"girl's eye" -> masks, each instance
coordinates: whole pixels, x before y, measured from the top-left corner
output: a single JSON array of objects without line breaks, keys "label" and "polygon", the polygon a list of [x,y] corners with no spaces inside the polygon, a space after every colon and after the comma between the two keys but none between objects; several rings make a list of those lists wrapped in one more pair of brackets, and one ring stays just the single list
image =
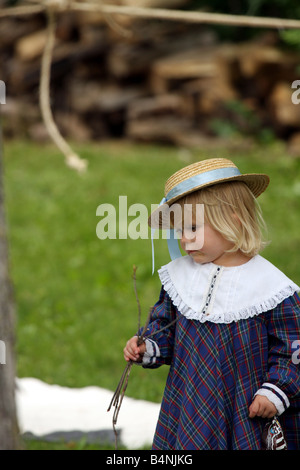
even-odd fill
[{"label": "girl's eye", "polygon": [[188,227],[185,229],[190,232],[195,232],[197,230],[197,226],[195,225]]}]

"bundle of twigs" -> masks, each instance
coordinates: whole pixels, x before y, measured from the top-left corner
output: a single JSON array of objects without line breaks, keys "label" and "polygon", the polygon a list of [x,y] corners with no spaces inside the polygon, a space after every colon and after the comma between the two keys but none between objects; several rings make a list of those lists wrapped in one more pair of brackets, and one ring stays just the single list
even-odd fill
[{"label": "bundle of twigs", "polygon": [[[111,407],[114,407],[113,419],[112,420],[113,429],[115,437],[115,447],[117,450],[117,432],[116,428],[117,422],[118,417],[122,403],[127,387],[131,370],[134,363],[131,359],[126,366],[124,370],[120,380],[114,393],[107,411],[111,411]],[[175,323],[179,318],[179,317],[169,323],[165,326],[154,332],[150,334],[146,335],[146,332],[150,321],[151,315],[153,309],[150,308],[146,322],[141,333],[138,335],[137,344],[138,345],[142,344],[146,339],[151,337],[169,327]],[[135,294],[138,307],[138,331],[140,331],[141,312],[141,308],[136,285],[136,266],[133,266],[133,277]]]},{"label": "bundle of twigs", "polygon": [[[117,433],[116,426],[119,413],[128,383],[129,378],[133,363],[131,359],[126,366],[124,370],[120,380],[114,393],[111,401],[107,411],[109,412],[112,406],[114,407],[114,412],[112,421],[115,438],[115,446],[117,449]],[[140,330],[141,314],[141,308],[136,285],[136,273],[137,267],[133,265],[133,278],[135,294],[138,307],[138,331]],[[144,327],[142,333],[138,337],[137,344],[140,345],[144,340],[144,335],[147,329],[149,322],[152,309],[150,309],[147,320]]]},{"label": "bundle of twigs", "polygon": [[[114,406],[114,412],[112,421],[115,438],[115,446],[117,450],[117,432],[116,428],[118,416],[127,387],[130,374],[134,362],[131,359],[126,366],[124,370],[120,380],[114,393],[108,409],[107,411],[110,411],[111,407]],[[143,329],[142,334],[138,336],[138,340],[137,344],[140,345],[144,340],[143,335],[147,328],[149,321],[149,319]],[[149,312],[151,313],[152,308]],[[150,314],[149,317],[150,319]]]}]

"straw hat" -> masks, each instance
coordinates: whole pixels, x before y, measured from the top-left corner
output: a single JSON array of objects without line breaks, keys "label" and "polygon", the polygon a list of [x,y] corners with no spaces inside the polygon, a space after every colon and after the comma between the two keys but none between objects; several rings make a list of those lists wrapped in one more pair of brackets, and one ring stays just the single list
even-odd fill
[{"label": "straw hat", "polygon": [[181,198],[193,192],[219,183],[233,181],[242,181],[247,185],[256,198],[265,191],[269,183],[269,178],[267,175],[254,173],[250,174],[242,174],[234,163],[228,159],[220,158],[214,158],[201,161],[190,165],[178,171],[169,178],[165,185],[165,195],[159,206],[151,215],[149,219],[149,225],[153,228],[162,228],[162,216],[164,209],[168,210],[171,205]]}]

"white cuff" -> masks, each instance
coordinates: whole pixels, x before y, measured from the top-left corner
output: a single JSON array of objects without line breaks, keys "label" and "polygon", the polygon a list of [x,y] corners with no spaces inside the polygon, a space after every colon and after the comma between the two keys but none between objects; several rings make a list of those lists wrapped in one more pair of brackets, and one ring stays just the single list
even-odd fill
[{"label": "white cuff", "polygon": [[142,364],[147,366],[152,365],[156,363],[156,358],[161,356],[160,355],[160,351],[158,346],[156,342],[150,339],[145,339],[146,350],[143,357]]},{"label": "white cuff", "polygon": [[284,392],[279,388],[273,384],[265,382],[261,387],[256,393],[254,396],[259,395],[267,397],[275,406],[278,412],[278,415],[281,415],[290,405],[289,399],[288,398]]}]

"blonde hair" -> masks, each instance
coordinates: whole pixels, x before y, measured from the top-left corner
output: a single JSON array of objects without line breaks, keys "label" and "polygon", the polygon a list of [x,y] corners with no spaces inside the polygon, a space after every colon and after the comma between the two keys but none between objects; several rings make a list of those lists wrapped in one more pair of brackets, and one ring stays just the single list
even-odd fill
[{"label": "blonde hair", "polygon": [[235,252],[239,250],[246,255],[250,257],[255,256],[265,247],[267,243],[264,239],[263,233],[266,229],[266,225],[262,216],[260,207],[255,197],[248,187],[244,182],[235,181],[221,183],[205,188],[201,189],[183,197],[177,201],[181,206],[184,204],[191,204],[195,215],[196,204],[204,204],[204,218],[209,224],[227,240],[233,243],[233,247],[227,252]]}]

